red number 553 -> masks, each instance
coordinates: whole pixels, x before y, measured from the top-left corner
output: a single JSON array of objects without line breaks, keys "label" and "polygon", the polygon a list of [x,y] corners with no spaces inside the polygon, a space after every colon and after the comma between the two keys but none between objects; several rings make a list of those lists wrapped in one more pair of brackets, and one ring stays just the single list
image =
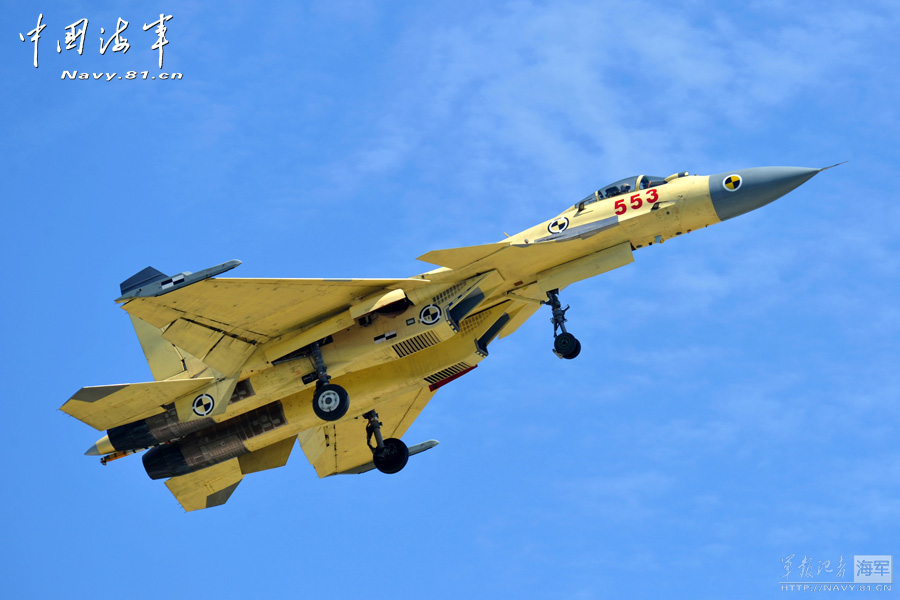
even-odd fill
[{"label": "red number 553", "polygon": [[[615,215],[622,215],[630,208],[634,210],[640,208],[645,200],[649,204],[655,203],[658,199],[658,192],[654,189],[647,190],[647,197],[643,199],[642,198],[640,193],[633,194],[628,199],[622,198],[615,201]],[[627,206],[626,202],[630,203]]]}]

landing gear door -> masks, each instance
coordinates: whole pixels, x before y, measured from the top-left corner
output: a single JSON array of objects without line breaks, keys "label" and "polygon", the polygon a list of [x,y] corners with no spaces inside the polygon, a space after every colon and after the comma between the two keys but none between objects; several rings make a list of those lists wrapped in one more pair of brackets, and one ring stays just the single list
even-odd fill
[{"label": "landing gear door", "polygon": [[466,281],[460,292],[447,304],[447,319],[454,332],[459,332],[459,322],[474,311],[482,302],[489,295],[501,284],[503,278],[495,271],[491,271]]}]

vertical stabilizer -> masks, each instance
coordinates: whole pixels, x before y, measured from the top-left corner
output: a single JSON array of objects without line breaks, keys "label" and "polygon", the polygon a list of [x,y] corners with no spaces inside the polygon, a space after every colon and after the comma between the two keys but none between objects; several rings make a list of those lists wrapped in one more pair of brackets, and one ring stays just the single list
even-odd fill
[{"label": "vertical stabilizer", "polygon": [[162,337],[163,331],[136,317],[129,315],[149,366],[155,380],[165,380],[180,374],[186,370],[185,359],[176,347]]}]

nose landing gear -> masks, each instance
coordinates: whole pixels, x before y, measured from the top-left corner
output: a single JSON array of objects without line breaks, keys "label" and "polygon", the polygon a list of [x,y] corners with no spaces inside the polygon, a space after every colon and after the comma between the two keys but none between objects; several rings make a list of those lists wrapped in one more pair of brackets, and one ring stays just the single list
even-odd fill
[{"label": "nose landing gear", "polygon": [[556,289],[547,292],[548,300],[545,304],[549,304],[552,310],[552,316],[551,321],[554,327],[554,347],[553,351],[559,358],[566,359],[573,359],[578,356],[581,350],[581,345],[574,335],[566,331],[565,322],[566,322],[565,313],[571,307],[562,308],[558,296],[560,290]]},{"label": "nose landing gear", "polygon": [[[366,428],[367,443],[373,454],[373,462],[376,468],[382,473],[391,474],[397,473],[405,467],[409,458],[409,449],[402,440],[395,438],[382,439],[381,430],[382,424],[378,419],[377,413],[373,409],[363,415],[368,421]],[[373,436],[375,440],[375,446],[371,445]]]}]

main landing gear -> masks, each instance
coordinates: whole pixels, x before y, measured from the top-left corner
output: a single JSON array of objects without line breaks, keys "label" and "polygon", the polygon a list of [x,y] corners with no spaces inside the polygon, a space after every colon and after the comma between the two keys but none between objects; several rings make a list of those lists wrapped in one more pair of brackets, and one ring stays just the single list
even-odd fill
[{"label": "main landing gear", "polygon": [[[548,300],[545,304],[549,304],[552,310],[552,316],[551,321],[554,327],[554,347],[553,351],[559,358],[568,359],[573,359],[578,356],[581,350],[581,345],[574,335],[566,331],[565,322],[566,322],[565,313],[570,307],[562,308],[558,296],[560,290],[556,289],[547,292]],[[559,329],[562,333],[557,333]]]},{"label": "main landing gear", "polygon": [[311,355],[315,366],[317,378],[316,387],[313,398],[313,408],[316,415],[321,419],[327,421],[336,421],[345,415],[349,408],[349,397],[345,389],[338,385],[330,383],[330,378],[327,373],[327,369],[324,363],[318,343],[312,343],[311,348]]},{"label": "main landing gear", "polygon": [[[374,409],[362,415],[369,421],[366,427],[367,443],[373,454],[373,462],[376,468],[382,473],[393,474],[403,469],[409,460],[409,449],[402,440],[395,438],[382,439],[381,431],[382,423],[378,420],[378,416]],[[375,440],[375,446],[371,445],[373,436]]]}]

